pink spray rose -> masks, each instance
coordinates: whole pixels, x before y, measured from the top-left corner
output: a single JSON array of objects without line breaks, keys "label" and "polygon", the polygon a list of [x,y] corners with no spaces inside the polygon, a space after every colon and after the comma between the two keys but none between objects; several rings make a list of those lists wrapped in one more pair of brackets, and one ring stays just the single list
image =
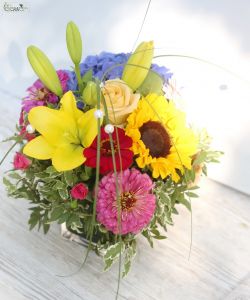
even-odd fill
[{"label": "pink spray rose", "polygon": [[15,157],[14,155],[14,160],[13,165],[14,163],[14,168],[18,170],[24,170],[28,168],[31,164],[31,160],[30,160],[25,156],[21,153],[20,152],[16,152]]},{"label": "pink spray rose", "polygon": [[86,197],[88,193],[88,188],[85,184],[81,183],[76,184],[70,191],[72,198],[80,200],[84,200]]}]

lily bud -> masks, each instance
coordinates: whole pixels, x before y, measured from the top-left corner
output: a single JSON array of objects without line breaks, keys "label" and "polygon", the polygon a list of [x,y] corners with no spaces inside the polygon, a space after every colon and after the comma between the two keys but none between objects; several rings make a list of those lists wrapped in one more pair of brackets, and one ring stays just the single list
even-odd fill
[{"label": "lily bud", "polygon": [[61,84],[55,69],[54,68],[52,64],[46,55],[38,48],[34,46],[29,46],[27,49],[27,56],[30,63],[34,71],[39,78],[48,89],[52,92],[58,96],[62,96],[63,92]]},{"label": "lily bud", "polygon": [[76,65],[80,64],[82,56],[82,42],[81,35],[79,31],[77,26],[72,21],[67,24],[66,32],[66,36],[67,48],[70,55],[71,59],[75,65]]},{"label": "lily bud", "polygon": [[97,84],[95,82],[91,81],[89,81],[86,86],[84,90],[83,89],[83,94],[82,94],[84,102],[88,105],[95,106],[97,103]]},{"label": "lily bud", "polygon": [[154,45],[153,41],[149,41],[151,42],[142,42],[131,55],[128,60],[126,65],[125,66],[122,76],[122,80],[126,82],[134,91],[142,84],[146,77],[150,68],[153,56],[154,49]]}]

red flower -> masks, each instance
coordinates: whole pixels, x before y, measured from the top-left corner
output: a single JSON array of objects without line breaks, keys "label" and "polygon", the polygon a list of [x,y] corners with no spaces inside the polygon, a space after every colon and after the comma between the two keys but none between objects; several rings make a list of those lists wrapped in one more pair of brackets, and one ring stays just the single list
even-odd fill
[{"label": "red flower", "polygon": [[13,160],[14,167],[15,169],[24,170],[28,168],[31,164],[31,161],[25,156],[21,153],[17,152],[16,153],[14,157],[14,162]]},{"label": "red flower", "polygon": [[[118,134],[118,141],[117,138],[116,129],[112,134],[112,138],[114,143],[115,157],[116,167],[117,171],[124,170],[130,167],[133,161],[133,152],[129,149],[132,145],[132,139],[125,135],[125,131],[121,128],[117,128]],[[100,173],[103,175],[109,172],[115,170],[113,165],[111,148],[109,136],[104,130],[104,128],[101,128],[101,143],[100,148],[101,146],[100,155],[101,153],[100,162]],[[97,145],[97,136],[89,148],[84,148],[84,155],[86,158],[85,165],[96,169]],[[119,153],[119,148],[120,150],[120,156]],[[121,164],[119,163],[121,159]]]},{"label": "red flower", "polygon": [[30,141],[36,137],[36,135],[32,133],[33,134],[31,134],[26,131],[26,127],[22,127],[19,133],[19,135],[23,137],[23,139],[25,139],[29,141]]},{"label": "red flower", "polygon": [[20,114],[19,123],[20,128],[19,135],[23,137],[22,138],[27,140],[29,141],[35,138],[36,136],[36,135],[32,133],[28,133],[26,129],[26,127],[28,124],[27,120],[26,122],[25,120],[24,113],[26,113],[22,110]]},{"label": "red flower", "polygon": [[88,188],[85,184],[81,183],[76,184],[70,191],[72,198],[80,200],[84,200],[86,197],[88,193]]},{"label": "red flower", "polygon": [[19,125],[21,126],[25,126],[24,115],[24,111],[22,110],[20,114],[19,121]]}]

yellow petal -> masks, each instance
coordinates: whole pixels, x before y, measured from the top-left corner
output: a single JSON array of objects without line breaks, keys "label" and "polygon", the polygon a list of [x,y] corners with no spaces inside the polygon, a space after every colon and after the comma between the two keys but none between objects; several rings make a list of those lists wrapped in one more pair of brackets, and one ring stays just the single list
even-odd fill
[{"label": "yellow petal", "polygon": [[38,159],[44,160],[49,159],[53,156],[53,152],[55,151],[55,148],[49,144],[43,136],[39,136],[34,139],[32,139],[28,144],[27,143],[23,149],[23,153],[28,156]]},{"label": "yellow petal", "polygon": [[64,133],[66,132],[68,133],[70,127],[70,135],[75,136],[77,135],[77,131],[76,126],[74,120],[70,116],[63,112],[46,107],[42,106],[38,106],[31,109],[31,110],[28,116],[29,121],[32,126],[40,133],[45,137],[47,141],[53,145],[57,145],[65,141],[65,137]]},{"label": "yellow petal", "polygon": [[[89,147],[97,135],[98,130],[97,127],[97,121],[94,115],[94,113],[96,109],[92,109],[84,113],[84,114],[78,121],[78,125],[80,138],[84,147]],[[101,122],[102,124],[102,120],[101,118]]]},{"label": "yellow petal", "polygon": [[68,92],[64,94],[60,101],[61,107],[61,109],[59,110],[66,112],[76,121],[81,117],[83,116],[83,112],[78,109],[76,105],[76,101],[74,96],[72,92],[73,91],[68,91]]},{"label": "yellow petal", "polygon": [[154,50],[154,46],[153,41],[149,41],[151,42],[142,42],[131,55],[128,60],[126,66],[125,64],[124,70],[122,76],[122,80],[123,80],[134,90],[135,90],[142,84],[146,77],[150,68],[153,56]]},{"label": "yellow petal", "polygon": [[64,171],[71,170],[83,164],[86,159],[83,154],[83,152],[84,148],[78,145],[70,144],[64,144],[59,147],[56,150],[53,155],[52,160],[52,164],[58,172],[59,171]]}]

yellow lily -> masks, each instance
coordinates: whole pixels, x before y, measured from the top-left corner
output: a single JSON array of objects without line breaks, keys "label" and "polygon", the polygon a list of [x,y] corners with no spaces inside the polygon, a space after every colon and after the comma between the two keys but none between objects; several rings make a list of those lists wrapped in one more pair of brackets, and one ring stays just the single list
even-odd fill
[{"label": "yellow lily", "polygon": [[88,82],[84,90],[83,91],[82,95],[84,102],[88,105],[95,106],[97,103],[98,96],[97,95],[97,85],[96,83],[92,81],[88,81]]},{"label": "yellow lily", "polygon": [[72,60],[74,64],[80,64],[82,56],[82,42],[81,35],[78,28],[75,23],[71,21],[67,24],[66,33],[66,39],[68,51]]},{"label": "yellow lily", "polygon": [[122,76],[122,80],[126,82],[129,86],[131,88],[135,91],[138,87],[139,88],[147,76],[148,73],[152,62],[154,50],[154,45],[153,41],[149,41],[151,42],[142,42],[136,49],[129,58],[126,65],[125,64],[124,70]]},{"label": "yellow lily", "polygon": [[71,170],[79,166],[84,163],[86,159],[83,154],[84,148],[90,146],[97,134],[97,122],[94,113],[96,109],[92,109],[84,113],[77,108],[75,99],[73,93],[70,91],[65,93],[60,102],[61,106],[59,110],[52,109],[42,106],[35,107],[29,112],[28,119],[30,123],[41,135],[32,140],[24,146],[23,153],[26,155],[37,159],[44,160],[51,159],[53,165],[57,171],[62,171]]},{"label": "yellow lily", "polygon": [[47,56],[38,48],[34,46],[29,46],[27,49],[27,56],[32,68],[39,78],[47,88],[58,96],[61,96],[63,93],[61,84],[55,69]]}]

